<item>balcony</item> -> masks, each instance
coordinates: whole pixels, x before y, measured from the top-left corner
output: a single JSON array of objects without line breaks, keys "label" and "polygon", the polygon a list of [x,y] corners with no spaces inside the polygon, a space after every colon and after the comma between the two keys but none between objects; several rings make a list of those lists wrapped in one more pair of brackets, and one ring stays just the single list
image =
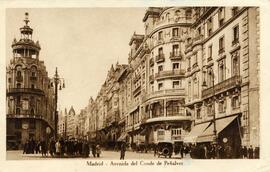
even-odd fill
[{"label": "balcony", "polygon": [[21,76],[16,76],[16,81],[18,82],[22,82],[23,81],[23,77]]},{"label": "balcony", "polygon": [[33,81],[37,81],[37,77],[35,76],[30,76],[30,80]]},{"label": "balcony", "polygon": [[151,84],[154,80],[154,75],[150,75],[149,77],[149,81]]},{"label": "balcony", "polygon": [[220,48],[218,52],[219,54],[219,55],[225,52],[225,49],[224,48]]},{"label": "balcony", "polygon": [[193,39],[193,45],[198,44],[202,42],[204,38],[204,35],[200,34],[201,35],[196,35]]},{"label": "balcony", "polygon": [[181,60],[182,59],[181,52],[179,51],[175,51],[177,52],[171,52],[170,55],[170,59],[173,60]]},{"label": "balcony", "polygon": [[181,88],[177,89],[169,89],[156,91],[146,95],[142,97],[142,100],[145,101],[158,97],[173,96],[185,96],[185,90],[184,88]]},{"label": "balcony", "polygon": [[165,58],[164,54],[161,54],[157,55],[155,60],[156,60],[157,63],[162,62],[166,61],[165,60]]},{"label": "balcony", "polygon": [[138,87],[133,90],[133,96],[134,96],[138,95],[141,91],[141,85],[138,86]]},{"label": "balcony", "polygon": [[185,70],[181,69],[182,70],[178,70],[162,71],[160,72],[155,74],[155,79],[171,78],[178,77],[183,77],[185,74]]},{"label": "balcony", "polygon": [[207,88],[202,91],[202,98],[204,98],[204,99],[212,96],[213,94],[213,92],[215,92],[215,96],[216,95],[223,92],[227,91],[236,87],[239,87],[241,83],[241,77],[239,76],[234,76],[230,78],[215,85],[213,89],[213,87]]},{"label": "balcony", "polygon": [[39,89],[27,88],[9,88],[11,89],[7,89],[7,95],[18,94],[22,93],[29,94],[45,95],[43,90]]},{"label": "balcony", "polygon": [[234,46],[238,44],[239,44],[239,39],[236,39],[232,41],[232,46]]},{"label": "balcony", "polygon": [[159,45],[165,43],[164,39],[163,38],[159,38],[161,39],[158,39],[156,44]]}]

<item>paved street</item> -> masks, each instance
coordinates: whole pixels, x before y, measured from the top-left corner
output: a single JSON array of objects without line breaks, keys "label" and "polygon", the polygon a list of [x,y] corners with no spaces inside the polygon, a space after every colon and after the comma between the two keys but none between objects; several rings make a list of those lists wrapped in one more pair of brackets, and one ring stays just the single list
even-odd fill
[{"label": "paved street", "polygon": [[[56,159],[49,156],[47,157],[42,157],[41,154],[23,154],[22,151],[7,151],[7,154],[6,159],[9,160],[37,160],[44,159],[48,160],[52,159]],[[126,153],[125,159],[158,159],[157,157],[154,157],[153,153],[139,153],[128,151]],[[93,156],[91,156],[88,158],[86,159],[93,159],[110,160],[114,159],[116,160],[120,158],[120,152],[112,151],[102,151],[101,157],[99,158],[93,158]],[[180,159],[179,155],[173,155],[172,159]],[[72,158],[75,159],[84,159],[86,158],[75,157],[77,158]],[[184,158],[187,159],[191,158],[188,156]],[[159,159],[163,159],[165,157],[160,157]],[[67,158],[63,158],[61,159],[65,159]],[[61,158],[56,158],[59,159]]]}]

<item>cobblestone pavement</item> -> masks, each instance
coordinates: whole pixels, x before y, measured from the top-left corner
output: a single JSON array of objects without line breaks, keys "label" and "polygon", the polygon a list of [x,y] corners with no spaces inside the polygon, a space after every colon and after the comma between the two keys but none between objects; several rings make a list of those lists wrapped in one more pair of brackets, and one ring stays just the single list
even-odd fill
[{"label": "cobblestone pavement", "polygon": [[[41,160],[62,159],[66,159],[64,158],[52,158],[51,156],[43,157],[42,158],[41,154],[23,154],[23,152],[19,150],[20,151],[7,151],[6,158],[8,160]],[[97,158],[97,157],[94,158],[91,154],[89,158],[74,157],[71,159],[80,159],[99,160],[118,160],[120,157],[120,152],[114,151],[102,151],[101,157]],[[140,153],[129,151],[127,151],[126,154],[125,159],[163,159],[166,157],[162,157],[158,158],[156,155],[156,158],[152,152],[148,153]],[[180,156],[178,155],[173,155],[171,159],[180,159]],[[191,158],[187,155],[184,159],[189,159]]]}]

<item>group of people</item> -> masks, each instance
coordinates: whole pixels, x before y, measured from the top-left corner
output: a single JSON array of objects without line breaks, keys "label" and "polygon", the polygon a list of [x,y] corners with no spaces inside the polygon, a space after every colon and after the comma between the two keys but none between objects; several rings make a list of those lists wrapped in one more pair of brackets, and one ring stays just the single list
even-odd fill
[{"label": "group of people", "polygon": [[202,144],[198,145],[191,145],[190,152],[190,154],[191,158],[200,159],[232,159],[236,158],[251,159],[258,159],[259,157],[259,147],[256,147],[254,150],[252,146],[251,146],[248,148],[245,146],[233,149],[230,145],[213,145]]},{"label": "group of people", "polygon": [[51,141],[46,142],[45,140],[40,141],[36,141],[32,139],[27,141],[24,145],[23,153],[30,154],[34,154],[34,153],[38,154],[42,153],[42,156],[48,156],[49,153],[52,157],[89,157],[89,156],[91,152],[93,157],[100,157],[101,153],[101,148],[99,144],[93,143],[90,144],[88,141],[84,140],[74,140],[76,139],[65,140],[61,138],[56,141],[53,138],[49,140]]}]

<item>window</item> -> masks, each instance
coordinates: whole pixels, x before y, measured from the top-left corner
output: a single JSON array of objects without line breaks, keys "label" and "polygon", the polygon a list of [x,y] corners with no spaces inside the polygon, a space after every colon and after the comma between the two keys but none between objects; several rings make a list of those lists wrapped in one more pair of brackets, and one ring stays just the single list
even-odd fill
[{"label": "window", "polygon": [[184,113],[184,109],[181,105],[179,101],[175,100],[171,101],[168,101],[166,106],[167,106],[166,108],[167,116],[176,116],[183,115]]},{"label": "window", "polygon": [[198,52],[196,52],[194,56],[194,64],[197,65],[198,57]]},{"label": "window", "polygon": [[238,25],[234,27],[233,30],[233,42],[232,43],[233,45],[239,42],[239,26]]},{"label": "window", "polygon": [[211,44],[208,48],[208,60],[211,60],[212,58],[212,46]]},{"label": "window", "polygon": [[226,111],[226,103],[225,102],[227,101],[223,100],[221,101],[219,101],[218,106],[218,110],[221,114],[222,113]]},{"label": "window", "polygon": [[225,17],[225,10],[223,7],[219,9],[218,13],[219,27],[221,27],[224,23],[225,18],[224,20]]},{"label": "window", "polygon": [[196,111],[196,115],[197,119],[201,119],[202,118],[201,115],[201,109],[199,107]]},{"label": "window", "polygon": [[163,130],[158,130],[157,133],[157,140],[164,140],[165,135],[165,131]]},{"label": "window", "polygon": [[219,41],[219,54],[223,53],[225,49],[224,44],[225,46],[224,41],[224,36],[220,38]]},{"label": "window", "polygon": [[172,36],[174,37],[178,37],[179,35],[179,28],[173,28],[172,31]]},{"label": "window", "polygon": [[232,100],[231,105],[233,109],[238,108],[240,107],[240,103],[239,96],[236,96],[232,97],[232,98],[231,102]]},{"label": "window", "polygon": [[163,102],[156,102],[158,103],[154,103],[153,108],[152,115],[153,119],[155,117],[164,116],[164,111]]},{"label": "window", "polygon": [[158,33],[158,40],[162,40],[163,38],[163,32],[161,31],[159,32]]},{"label": "window", "polygon": [[232,10],[232,16],[234,16],[238,13],[239,9],[238,7],[233,7]]},{"label": "window", "polygon": [[212,17],[210,17],[207,22],[207,24],[208,36],[211,36],[212,34],[213,25],[212,21]]},{"label": "window", "polygon": [[200,37],[201,33],[201,27],[198,27],[197,29],[197,33]]},{"label": "window", "polygon": [[225,76],[226,72],[225,67],[225,59],[221,60],[218,62],[219,69],[218,67],[219,78],[219,82],[221,82],[225,80]]},{"label": "window", "polygon": [[158,90],[162,90],[163,88],[163,83],[158,83]]},{"label": "window", "polygon": [[158,66],[158,72],[164,71],[163,70],[163,65],[159,65],[161,66]]},{"label": "window", "polygon": [[172,49],[173,48],[172,52],[173,50],[173,56],[178,56],[179,54],[179,45],[178,44],[174,45],[173,45]]},{"label": "window", "polygon": [[29,128],[31,129],[35,129],[36,127],[36,121],[34,119],[30,119],[29,124]]},{"label": "window", "polygon": [[199,93],[198,80],[196,77],[193,81],[194,82],[193,91],[193,96],[196,100],[199,96]]},{"label": "window", "polygon": [[181,128],[176,128],[178,129],[172,129],[171,131],[171,135],[174,136],[181,136]]},{"label": "window", "polygon": [[179,69],[179,63],[173,63],[173,70]]},{"label": "window", "polygon": [[176,88],[180,88],[180,81],[173,81],[173,86],[171,87]]},{"label": "window", "polygon": [[208,104],[207,109],[207,115],[209,116],[213,116],[214,112],[214,110],[213,103],[209,103],[211,104]]},{"label": "window", "polygon": [[33,78],[34,77],[36,76],[36,72],[32,72],[31,74]]},{"label": "window", "polygon": [[186,14],[186,19],[191,19],[192,15],[192,11],[189,9],[190,10],[186,10],[185,16]]},{"label": "window", "polygon": [[188,68],[192,67],[191,66],[191,58],[188,58]]},{"label": "window", "polygon": [[21,129],[22,127],[22,121],[18,119],[16,120],[15,121],[15,128],[17,129]]},{"label": "window", "polygon": [[212,68],[209,68],[207,74],[207,79],[208,83],[207,86],[212,87],[214,83],[213,84],[214,79],[214,75],[212,71]]},{"label": "window", "polygon": [[16,103],[18,105],[22,104],[21,103],[21,97],[19,96],[17,96]]},{"label": "window", "polygon": [[163,48],[162,47],[158,49],[158,54],[159,56],[163,55]]},{"label": "window", "polygon": [[21,83],[17,83],[16,86],[17,88],[21,88]]},{"label": "window", "polygon": [[16,77],[21,77],[21,71],[17,71],[16,75],[18,76]]},{"label": "window", "polygon": [[239,52],[238,51],[236,52],[232,55],[232,76],[238,76],[240,73],[240,67],[239,63],[240,65],[239,56]]},{"label": "window", "polygon": [[31,89],[35,89],[35,85],[33,84],[31,84]]},{"label": "window", "polygon": [[20,115],[20,108],[16,108],[16,115]]}]

